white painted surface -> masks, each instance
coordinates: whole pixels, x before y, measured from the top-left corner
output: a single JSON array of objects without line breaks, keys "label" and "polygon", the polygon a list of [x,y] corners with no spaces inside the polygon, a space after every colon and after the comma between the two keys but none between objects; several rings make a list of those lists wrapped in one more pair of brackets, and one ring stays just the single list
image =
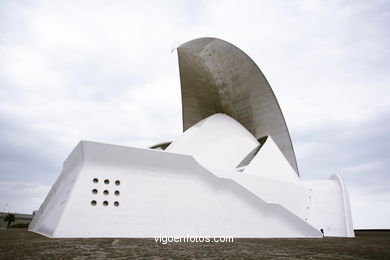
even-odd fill
[{"label": "white painted surface", "polygon": [[340,175],[336,174],[335,174],[330,177],[330,179],[337,181],[341,189],[341,193],[343,201],[343,206],[345,223],[346,235],[348,237],[355,237],[352,219],[352,215],[350,203],[349,196],[346,185],[344,183]]},{"label": "white painted surface", "polygon": [[[310,225],[278,204],[267,203],[234,181],[216,176],[202,167],[190,156],[155,151],[88,142],[80,142],[82,157],[72,153],[71,160],[78,158],[82,163],[76,183],[69,185],[71,192],[66,196],[53,194],[45,200],[54,202],[51,208],[42,206],[35,218],[39,219],[30,226],[30,230],[53,237],[149,237],[163,235],[202,235],[215,236],[230,235],[236,237],[321,237],[321,233]],[[64,207],[61,215],[57,216],[45,214],[59,207]],[[102,204],[104,199],[110,203],[106,208]],[[91,200],[97,200],[97,207],[90,204]],[[112,194],[117,188],[121,194],[117,196]],[[119,201],[119,207],[113,207],[113,201]],[[53,221],[58,224],[49,226],[45,223]],[[94,187],[100,192],[96,195],[92,194]],[[115,180],[121,180],[119,187],[114,184]],[[108,190],[110,195],[103,195],[102,190]],[[94,178],[100,179],[98,184],[93,183]],[[104,184],[105,179],[110,180],[110,184]],[[66,206],[60,206],[64,200]],[[67,175],[65,170],[62,176]]]},{"label": "white painted surface", "polygon": [[[226,115],[217,114],[204,120],[189,129],[164,152],[83,141],[73,151],[65,162],[63,171],[32,221],[29,230],[51,237],[150,237],[164,235],[222,236],[227,235],[237,237],[322,237],[321,228],[326,236],[353,236],[353,230],[348,195],[340,178],[336,176],[329,180],[301,182],[270,137],[243,172],[237,171],[236,166],[258,144],[257,140],[235,121]],[[96,201],[96,206],[91,206],[91,201]],[[115,195],[115,191],[120,191],[119,197]],[[93,182],[94,177],[98,179],[98,183]],[[103,205],[104,200],[108,202],[108,206]],[[116,180],[120,181],[120,185],[115,185]],[[93,194],[93,189],[97,190],[98,194]],[[118,207],[114,206],[115,201],[119,203]],[[103,182],[109,179],[109,185]],[[109,195],[103,194],[106,189]]]},{"label": "white painted surface", "polygon": [[354,235],[352,226],[347,221],[346,214],[349,214],[344,209],[344,198],[342,189],[338,181],[333,179],[317,181],[302,181],[302,185],[309,187],[312,191],[312,201],[308,218],[308,222],[310,223],[318,229],[322,229],[325,236],[348,237],[353,237]]},{"label": "white painted surface", "polygon": [[60,220],[64,216],[65,207],[68,202],[68,200],[80,173],[82,165],[82,147],[79,143],[69,157],[65,161],[63,167],[63,171],[51,189],[45,200],[38,211],[36,213],[32,221],[29,226],[29,229],[41,234],[51,237],[56,229]]},{"label": "white painted surface", "polygon": [[234,171],[229,173],[225,172],[215,171],[214,173],[218,176],[223,176],[231,179],[252,192],[257,196],[267,202],[267,203],[278,204],[282,206],[303,220],[308,217],[309,211],[307,207],[311,205],[310,188],[305,186],[300,183],[294,183],[282,181],[274,178],[267,178],[267,177],[251,175],[243,173],[238,173]]},{"label": "white painted surface", "polygon": [[165,151],[167,152],[185,154],[193,156],[201,165],[209,169],[219,169],[234,170],[244,157],[259,144],[255,137],[245,128],[232,118],[223,114],[215,114],[197,123],[186,131],[174,141]]},{"label": "white painted surface", "polygon": [[266,177],[280,180],[290,182],[298,182],[299,178],[294,170],[283,154],[273,140],[272,136],[268,136],[266,141],[257,154],[253,159],[249,165],[245,168],[244,173],[254,175]]}]

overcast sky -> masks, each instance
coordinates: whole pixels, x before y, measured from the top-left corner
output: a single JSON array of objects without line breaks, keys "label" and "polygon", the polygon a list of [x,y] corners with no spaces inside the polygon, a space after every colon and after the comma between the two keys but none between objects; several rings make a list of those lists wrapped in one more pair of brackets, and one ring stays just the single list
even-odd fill
[{"label": "overcast sky", "polygon": [[139,147],[147,147],[156,143],[175,139],[182,131],[180,87],[177,53],[170,51],[180,44],[195,38],[209,36],[223,39],[239,47],[255,61],[270,82],[286,118],[296,153],[301,179],[327,179],[331,174],[339,173],[344,179],[349,191],[355,228],[390,228],[390,1],[324,1],[243,1],[20,1],[2,0],[0,7],[0,210],[30,213],[38,208],[62,170],[62,163],[81,139]]}]

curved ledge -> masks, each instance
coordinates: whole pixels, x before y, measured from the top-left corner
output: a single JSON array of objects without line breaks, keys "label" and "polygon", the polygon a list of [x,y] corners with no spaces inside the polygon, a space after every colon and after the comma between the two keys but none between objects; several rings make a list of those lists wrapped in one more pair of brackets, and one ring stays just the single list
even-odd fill
[{"label": "curved ledge", "polygon": [[344,214],[346,231],[347,237],[355,237],[354,232],[352,220],[352,216],[350,202],[348,192],[346,187],[343,182],[341,177],[337,174],[333,174],[330,178],[331,179],[337,181],[341,189],[342,193],[343,200]]}]

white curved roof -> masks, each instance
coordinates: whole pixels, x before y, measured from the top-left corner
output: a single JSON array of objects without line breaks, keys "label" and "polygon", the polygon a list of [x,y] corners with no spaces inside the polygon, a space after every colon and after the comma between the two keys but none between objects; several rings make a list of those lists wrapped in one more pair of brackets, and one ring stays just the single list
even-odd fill
[{"label": "white curved roof", "polygon": [[214,38],[200,38],[188,42],[178,47],[178,51],[182,98],[183,122],[183,130],[186,130],[201,120],[217,113],[223,113],[235,119],[258,139],[270,135],[298,175],[298,169],[294,151],[286,123],[276,98],[269,84],[259,68],[243,51],[228,42]]},{"label": "white curved roof", "polygon": [[167,152],[191,155],[203,166],[210,169],[222,169],[235,170],[237,166],[246,155],[252,150],[260,144],[251,133],[234,119],[224,114],[216,114],[200,121],[186,131],[166,148]]}]

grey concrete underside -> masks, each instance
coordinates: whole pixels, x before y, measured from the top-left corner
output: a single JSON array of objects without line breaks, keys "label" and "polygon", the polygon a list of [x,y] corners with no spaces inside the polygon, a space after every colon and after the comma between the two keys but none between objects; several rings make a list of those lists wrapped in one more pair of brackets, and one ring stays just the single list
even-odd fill
[{"label": "grey concrete underside", "polygon": [[275,142],[298,175],[298,169],[294,151],[286,123],[276,98],[269,84],[259,68],[243,51],[229,43],[220,39],[210,38],[200,38],[188,42],[178,47],[178,51],[182,98],[183,122],[183,132],[199,121],[216,113],[224,113],[234,118],[244,126],[258,139],[267,135],[271,135]]}]

